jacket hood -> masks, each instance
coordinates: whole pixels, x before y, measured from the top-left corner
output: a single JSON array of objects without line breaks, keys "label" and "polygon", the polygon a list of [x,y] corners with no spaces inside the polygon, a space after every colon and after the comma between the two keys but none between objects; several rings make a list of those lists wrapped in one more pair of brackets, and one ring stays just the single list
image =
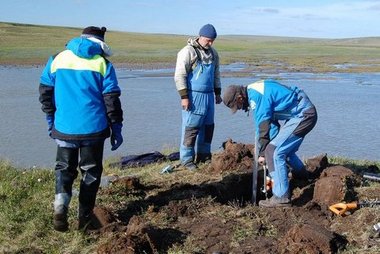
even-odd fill
[{"label": "jacket hood", "polygon": [[66,46],[67,49],[70,50],[76,55],[82,58],[91,58],[95,56],[96,55],[102,55],[103,51],[101,45],[86,38],[82,37],[78,37],[71,40],[70,40]]},{"label": "jacket hood", "polygon": [[202,46],[199,44],[198,39],[200,37],[197,37],[193,38],[189,38],[187,42],[188,45],[193,47],[202,49]]}]

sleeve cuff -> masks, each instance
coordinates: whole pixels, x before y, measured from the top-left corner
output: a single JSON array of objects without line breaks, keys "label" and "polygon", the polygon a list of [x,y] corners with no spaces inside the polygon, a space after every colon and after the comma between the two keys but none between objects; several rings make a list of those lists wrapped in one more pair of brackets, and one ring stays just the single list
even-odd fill
[{"label": "sleeve cuff", "polygon": [[181,99],[185,99],[188,98],[188,94],[187,89],[183,89],[178,91],[181,98]]}]

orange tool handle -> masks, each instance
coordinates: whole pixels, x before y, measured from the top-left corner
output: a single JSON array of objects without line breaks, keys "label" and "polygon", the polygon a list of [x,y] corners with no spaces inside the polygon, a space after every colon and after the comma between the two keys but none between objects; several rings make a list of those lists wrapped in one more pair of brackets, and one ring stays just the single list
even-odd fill
[{"label": "orange tool handle", "polygon": [[350,203],[339,203],[329,206],[329,209],[336,214],[339,215],[343,216],[349,210],[355,209],[358,208],[358,204],[357,202],[354,202]]}]

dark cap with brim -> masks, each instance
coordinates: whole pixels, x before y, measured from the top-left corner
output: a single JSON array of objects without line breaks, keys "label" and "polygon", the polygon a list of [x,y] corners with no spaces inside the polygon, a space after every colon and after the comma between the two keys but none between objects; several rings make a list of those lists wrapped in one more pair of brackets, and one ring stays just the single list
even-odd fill
[{"label": "dark cap with brim", "polygon": [[238,95],[241,90],[241,87],[237,85],[231,85],[224,89],[223,99],[223,103],[228,107],[231,109],[232,113],[235,113],[238,109],[237,102],[236,100]]}]

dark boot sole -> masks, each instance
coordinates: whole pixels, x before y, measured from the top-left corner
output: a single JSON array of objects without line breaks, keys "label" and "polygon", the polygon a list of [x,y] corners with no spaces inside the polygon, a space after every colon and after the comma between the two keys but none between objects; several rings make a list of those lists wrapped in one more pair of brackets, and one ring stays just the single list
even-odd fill
[{"label": "dark boot sole", "polygon": [[278,203],[280,204],[267,204],[263,203],[265,204],[259,202],[259,207],[270,208],[275,208],[279,207],[284,208],[290,208],[291,206],[291,204],[290,203],[284,204]]},{"label": "dark boot sole", "polygon": [[65,232],[68,231],[69,227],[68,229],[68,225],[63,225],[65,224],[60,225],[56,225],[55,223],[54,228],[54,230],[61,232]]}]

